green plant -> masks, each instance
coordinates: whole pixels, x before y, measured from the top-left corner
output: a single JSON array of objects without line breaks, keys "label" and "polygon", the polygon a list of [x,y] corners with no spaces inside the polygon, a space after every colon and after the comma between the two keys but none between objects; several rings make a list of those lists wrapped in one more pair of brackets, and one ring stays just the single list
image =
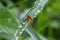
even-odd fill
[{"label": "green plant", "polygon": [[[18,36],[19,38],[19,40],[33,40],[31,39],[36,40],[60,40],[60,35],[59,37],[60,30],[59,32],[60,26],[60,13],[59,15],[60,11],[60,5],[59,7],[60,0],[49,0],[47,4],[46,5],[45,4],[44,2],[45,0],[0,0],[0,40],[16,40]],[[27,21],[26,17],[29,16],[32,18],[33,22],[32,24],[29,24],[28,19]],[[17,30],[17,35],[15,35],[15,34]],[[43,10],[41,12],[41,9],[43,9]],[[23,28],[18,28],[21,27]],[[44,9],[43,8],[43,7],[45,8]],[[45,6],[45,7],[44,6],[44,4]]]}]

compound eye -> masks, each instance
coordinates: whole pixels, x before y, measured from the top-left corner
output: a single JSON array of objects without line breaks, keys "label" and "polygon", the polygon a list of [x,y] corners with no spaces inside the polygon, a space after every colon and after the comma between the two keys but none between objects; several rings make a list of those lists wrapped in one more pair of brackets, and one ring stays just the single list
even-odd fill
[{"label": "compound eye", "polygon": [[32,18],[29,16],[27,16],[27,19],[30,24],[32,24]]}]

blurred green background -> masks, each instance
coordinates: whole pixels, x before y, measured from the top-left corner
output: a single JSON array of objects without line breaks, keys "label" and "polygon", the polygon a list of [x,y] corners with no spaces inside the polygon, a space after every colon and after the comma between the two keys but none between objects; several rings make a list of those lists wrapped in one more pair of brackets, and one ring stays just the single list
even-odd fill
[{"label": "blurred green background", "polygon": [[[44,37],[49,40],[60,40],[60,0],[48,0],[48,1],[44,8],[38,15],[34,20],[32,26],[32,27],[35,31],[37,34],[42,35],[44,36],[40,39],[44,40],[43,37]],[[9,39],[9,34],[11,37],[11,34],[12,36],[15,31],[18,25],[18,24],[15,18],[17,16],[15,15],[17,12],[16,7],[19,7],[20,8],[22,12],[26,9],[29,8],[31,8],[33,4],[36,0],[0,0],[0,40],[5,40]],[[20,36],[20,40],[31,40],[31,38],[27,32],[25,30],[23,34],[21,38]],[[20,10],[19,9],[19,11],[20,11]],[[6,34],[5,35],[5,33],[6,33]],[[8,34],[8,35],[7,36],[7,34]]]}]

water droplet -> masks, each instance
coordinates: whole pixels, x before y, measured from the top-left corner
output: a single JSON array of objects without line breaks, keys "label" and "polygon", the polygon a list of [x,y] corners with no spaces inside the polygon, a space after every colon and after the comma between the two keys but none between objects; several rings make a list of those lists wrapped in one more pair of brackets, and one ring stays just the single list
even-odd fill
[{"label": "water droplet", "polygon": [[43,8],[42,6],[41,11]]},{"label": "water droplet", "polygon": [[23,32],[20,32],[20,36],[22,33]]},{"label": "water droplet", "polygon": [[18,40],[18,37],[16,37],[16,40]]},{"label": "water droplet", "polygon": [[35,3],[36,5],[36,2]]},{"label": "water droplet", "polygon": [[24,26],[20,25],[19,24],[18,28],[22,28]]},{"label": "water droplet", "polygon": [[41,11],[38,9],[37,12],[38,13]]},{"label": "water droplet", "polygon": [[41,3],[37,4],[40,5],[40,4]]}]

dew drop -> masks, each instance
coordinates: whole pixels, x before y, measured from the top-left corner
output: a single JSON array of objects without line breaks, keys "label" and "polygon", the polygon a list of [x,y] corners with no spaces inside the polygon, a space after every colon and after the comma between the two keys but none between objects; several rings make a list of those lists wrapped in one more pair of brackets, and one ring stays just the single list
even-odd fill
[{"label": "dew drop", "polygon": [[41,11],[38,9],[37,12],[38,13]]},{"label": "dew drop", "polygon": [[22,28],[24,26],[20,25],[19,24],[18,28]]},{"label": "dew drop", "polygon": [[35,3],[36,5],[36,2]]},{"label": "dew drop", "polygon": [[18,40],[18,37],[16,37],[16,40]]}]

